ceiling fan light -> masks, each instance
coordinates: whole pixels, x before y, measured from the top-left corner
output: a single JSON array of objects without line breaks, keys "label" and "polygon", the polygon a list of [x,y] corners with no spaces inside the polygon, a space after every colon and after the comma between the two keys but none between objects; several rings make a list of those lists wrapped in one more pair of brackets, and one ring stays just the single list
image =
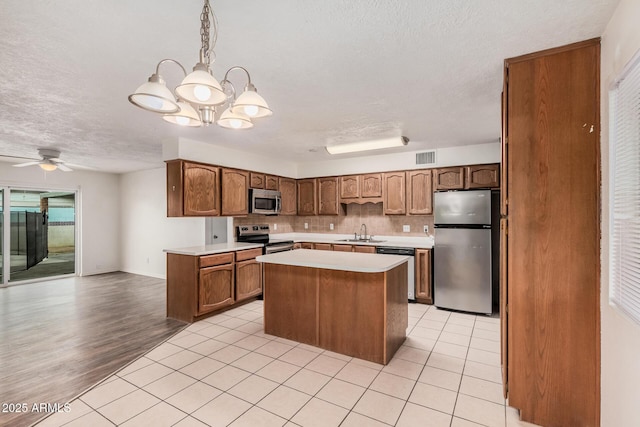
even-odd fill
[{"label": "ceiling fan light", "polygon": [[231,108],[227,108],[222,114],[218,120],[217,124],[224,128],[233,129],[249,129],[253,127],[253,124],[248,116],[242,113],[233,112]]},{"label": "ceiling fan light", "polygon": [[49,162],[44,162],[38,164],[40,168],[46,171],[53,171],[57,169],[57,165],[55,163]]},{"label": "ceiling fan light", "polygon": [[251,118],[267,117],[273,114],[272,110],[268,106],[264,98],[257,93],[253,85],[248,85],[244,92],[236,99],[232,108],[233,112],[238,112],[246,114]]},{"label": "ceiling fan light", "polygon": [[175,91],[179,98],[183,99],[192,104],[213,106],[214,105],[219,105],[225,102],[227,98],[218,81],[205,69],[197,64],[193,72],[189,73],[182,81],[180,85],[176,87]]},{"label": "ceiling fan light", "polygon": [[341,154],[345,153],[365,151],[388,148],[404,146],[408,145],[409,139],[406,137],[401,136],[397,137],[375,140],[364,141],[335,145],[327,145],[325,148],[329,154]]},{"label": "ceiling fan light", "polygon": [[159,76],[155,74],[150,77],[148,81],[137,88],[135,92],[128,97],[129,101],[135,105],[146,110],[159,113],[173,113],[180,110],[174,95],[166,86],[163,79]]},{"label": "ceiling fan light", "polygon": [[189,104],[185,102],[179,101],[178,104],[181,110],[175,113],[163,115],[163,119],[168,122],[174,124],[191,127],[197,127],[202,125],[200,117],[197,111]]}]

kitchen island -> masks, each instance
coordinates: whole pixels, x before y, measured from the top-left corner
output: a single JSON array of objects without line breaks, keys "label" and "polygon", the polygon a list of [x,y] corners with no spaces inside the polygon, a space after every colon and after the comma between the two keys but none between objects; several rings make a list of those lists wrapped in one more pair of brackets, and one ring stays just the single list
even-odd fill
[{"label": "kitchen island", "polygon": [[264,321],[265,333],[319,347],[328,350],[381,364],[387,364],[404,341],[408,324],[407,283],[407,256],[321,251],[299,249],[290,251],[260,256],[255,259],[264,264]]}]

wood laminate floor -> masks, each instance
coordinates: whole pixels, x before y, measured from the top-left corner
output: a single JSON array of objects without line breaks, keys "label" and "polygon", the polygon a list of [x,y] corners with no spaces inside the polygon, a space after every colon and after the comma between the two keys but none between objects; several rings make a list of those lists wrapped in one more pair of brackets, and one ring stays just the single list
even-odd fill
[{"label": "wood laminate floor", "polygon": [[184,327],[185,323],[166,318],[165,280],[119,272],[93,276],[67,278],[0,289],[0,403],[8,409],[5,404],[26,403],[29,409],[27,413],[0,412],[0,426],[27,426],[48,414],[29,411],[34,403],[64,403],[143,354]]}]

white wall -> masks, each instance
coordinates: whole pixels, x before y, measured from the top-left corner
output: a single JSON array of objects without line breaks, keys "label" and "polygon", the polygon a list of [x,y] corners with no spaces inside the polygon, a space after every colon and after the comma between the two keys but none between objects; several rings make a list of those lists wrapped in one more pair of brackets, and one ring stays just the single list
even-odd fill
[{"label": "white wall", "polygon": [[266,173],[290,177],[295,177],[297,170],[297,166],[295,162],[288,161],[281,159],[270,157],[265,160],[265,156],[260,154],[256,154],[249,151],[241,151],[188,139],[189,138],[179,138],[179,140],[168,140],[163,142],[163,160],[182,159],[196,161],[229,167],[249,170]]},{"label": "white wall", "polygon": [[[298,164],[297,178],[351,174],[425,168],[425,165],[415,165],[416,153],[427,150],[381,155],[375,155],[302,163]],[[500,163],[501,159],[501,143],[492,143],[436,149],[436,164],[427,167],[442,167],[475,164]]]},{"label": "white wall", "polygon": [[[266,162],[264,156],[231,149],[184,138],[173,141],[168,140],[163,143],[163,160],[180,159],[197,161],[224,166],[250,170],[295,178],[301,178],[410,169],[420,169],[426,166],[415,164],[415,154],[426,150],[380,155],[373,155],[298,163],[270,157]],[[499,163],[501,159],[501,142],[437,149],[436,164],[427,167],[442,167],[473,164]]]},{"label": "white wall", "polygon": [[[161,278],[166,278],[166,255],[162,249],[205,245],[205,218],[167,218],[166,213],[166,175],[165,168],[154,169],[124,174],[120,176],[121,200],[121,271]],[[217,218],[211,220],[220,222],[219,227],[213,227],[214,230],[226,229],[226,218]]]},{"label": "white wall", "polygon": [[89,275],[120,270],[119,248],[120,224],[119,219],[119,175],[84,171],[65,172],[57,171],[46,173],[37,167],[15,168],[10,163],[0,162],[0,186],[11,186],[19,188],[29,188],[50,190],[79,190],[76,208],[78,216],[75,225],[79,227],[80,251],[78,274]]},{"label": "white wall", "polygon": [[602,37],[601,64],[601,120],[602,124],[601,139],[602,167],[602,230],[601,251],[602,255],[601,308],[601,421],[602,427],[615,426],[640,426],[640,326],[633,323],[609,305],[609,218],[609,133],[608,91],[627,63],[640,48],[640,0],[621,0]]}]

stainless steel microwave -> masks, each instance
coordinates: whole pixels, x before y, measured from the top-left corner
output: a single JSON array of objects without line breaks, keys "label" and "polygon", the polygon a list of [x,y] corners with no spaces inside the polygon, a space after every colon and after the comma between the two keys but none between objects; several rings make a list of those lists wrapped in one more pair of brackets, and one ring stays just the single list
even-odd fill
[{"label": "stainless steel microwave", "polygon": [[249,189],[249,201],[250,213],[270,215],[274,215],[280,213],[281,209],[281,194],[279,191],[255,189]]}]

